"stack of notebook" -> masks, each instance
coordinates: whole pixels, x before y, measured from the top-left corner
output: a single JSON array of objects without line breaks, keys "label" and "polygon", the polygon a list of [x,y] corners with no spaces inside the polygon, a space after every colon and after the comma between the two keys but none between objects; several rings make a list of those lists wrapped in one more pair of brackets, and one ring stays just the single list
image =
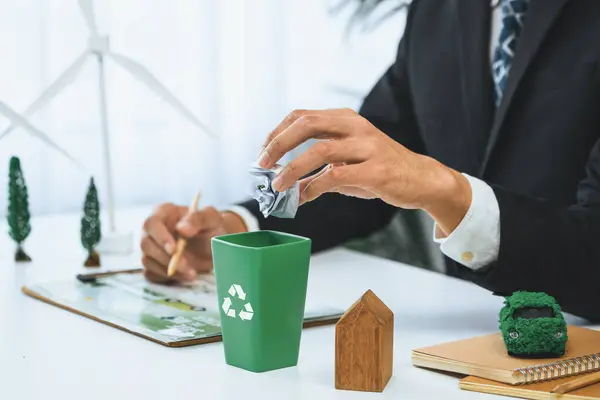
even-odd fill
[{"label": "stack of notebook", "polygon": [[[550,391],[557,385],[574,379],[579,375],[594,371],[600,371],[600,331],[569,325],[567,348],[564,356],[552,359],[521,359],[508,356],[500,333],[494,334],[413,350],[412,359],[415,366],[423,367],[466,375],[459,383],[460,389],[530,399],[553,399],[558,397]],[[594,384],[559,396],[562,399],[600,399],[600,384]]]}]

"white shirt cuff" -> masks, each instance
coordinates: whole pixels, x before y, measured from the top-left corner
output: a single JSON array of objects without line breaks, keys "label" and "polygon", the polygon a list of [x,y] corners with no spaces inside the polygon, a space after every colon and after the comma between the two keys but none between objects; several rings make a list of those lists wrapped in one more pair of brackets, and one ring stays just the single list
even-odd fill
[{"label": "white shirt cuff", "polygon": [[260,230],[260,227],[257,218],[248,210],[245,207],[236,205],[230,205],[221,210],[223,212],[232,212],[238,215],[242,220],[245,224],[248,230],[248,232],[252,232]]},{"label": "white shirt cuff", "polygon": [[472,201],[469,209],[463,219],[451,234],[444,238],[436,238],[437,224],[434,224],[433,233],[433,240],[441,245],[440,249],[446,256],[471,269],[477,270],[497,260],[500,242],[500,213],[497,199],[491,187],[479,179],[463,174],[468,180],[471,186],[472,194]]}]

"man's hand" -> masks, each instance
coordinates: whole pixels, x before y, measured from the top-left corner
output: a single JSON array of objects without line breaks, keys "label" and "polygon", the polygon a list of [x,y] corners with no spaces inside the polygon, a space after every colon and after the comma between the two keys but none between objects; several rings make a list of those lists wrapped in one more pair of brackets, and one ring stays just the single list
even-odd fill
[{"label": "man's hand", "polygon": [[[195,279],[198,273],[205,273],[211,271],[212,265],[211,238],[218,235],[245,231],[246,227],[238,216],[232,213],[220,213],[211,206],[192,213],[188,213],[188,207],[169,204],[164,204],[159,206],[151,216],[144,223],[141,243],[142,255],[142,262],[146,278],[152,282],[163,283],[170,281],[190,281]],[[170,260],[176,249],[176,241],[179,236],[186,237],[187,245],[178,265],[176,274],[172,277],[167,277],[167,268]]]},{"label": "man's hand", "polygon": [[[259,165],[264,168],[271,168],[288,152],[309,139],[321,139],[304,153],[289,163],[272,183],[277,191],[284,191],[300,179],[301,204],[311,201],[328,192],[337,192],[345,195],[363,198],[379,198],[393,206],[411,209],[423,209],[433,217],[445,234],[451,233],[464,217],[471,203],[470,184],[464,176],[431,158],[410,151],[386,135],[350,108],[318,111],[298,110],[288,115],[266,139],[263,150],[259,158]],[[306,178],[301,178],[325,165],[324,169]]]}]

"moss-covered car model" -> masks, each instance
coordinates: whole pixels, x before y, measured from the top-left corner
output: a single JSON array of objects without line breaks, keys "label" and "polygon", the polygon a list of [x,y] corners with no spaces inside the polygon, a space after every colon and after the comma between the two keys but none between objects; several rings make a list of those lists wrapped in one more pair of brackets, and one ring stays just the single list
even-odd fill
[{"label": "moss-covered car model", "polygon": [[504,305],[500,312],[500,330],[509,355],[522,358],[549,358],[562,356],[565,351],[567,339],[567,328],[565,320],[559,305],[553,297],[545,293],[519,291],[505,298]]}]

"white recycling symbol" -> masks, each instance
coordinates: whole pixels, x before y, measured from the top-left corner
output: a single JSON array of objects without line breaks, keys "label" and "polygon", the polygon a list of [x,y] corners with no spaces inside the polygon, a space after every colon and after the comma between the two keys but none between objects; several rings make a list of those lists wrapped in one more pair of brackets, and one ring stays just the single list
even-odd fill
[{"label": "white recycling symbol", "polygon": [[[232,308],[232,301],[230,297],[225,297],[222,305],[222,309],[228,317],[236,318],[236,310]],[[246,320],[248,321],[252,319],[254,313],[251,305],[249,302],[244,305],[244,310],[239,311],[238,315],[241,320]],[[232,296],[236,296],[241,300],[245,301],[246,297],[246,293],[245,293],[240,285],[234,284],[229,288],[228,293]]]}]

